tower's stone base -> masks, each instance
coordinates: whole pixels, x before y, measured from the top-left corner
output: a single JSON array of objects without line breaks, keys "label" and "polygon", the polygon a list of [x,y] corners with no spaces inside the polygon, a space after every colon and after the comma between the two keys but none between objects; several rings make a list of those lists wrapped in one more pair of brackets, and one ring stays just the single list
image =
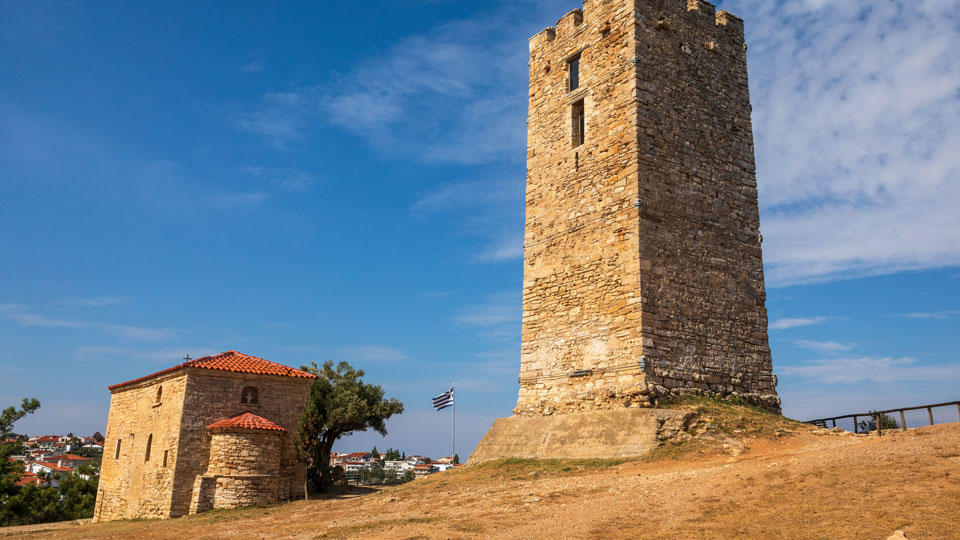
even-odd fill
[{"label": "tower's stone base", "polygon": [[514,416],[497,420],[478,445],[469,459],[470,464],[505,458],[613,458],[639,456],[654,448],[659,441],[672,439],[685,429],[695,416],[693,412],[662,409],[624,408],[620,409],[588,411],[548,416],[524,417]]}]

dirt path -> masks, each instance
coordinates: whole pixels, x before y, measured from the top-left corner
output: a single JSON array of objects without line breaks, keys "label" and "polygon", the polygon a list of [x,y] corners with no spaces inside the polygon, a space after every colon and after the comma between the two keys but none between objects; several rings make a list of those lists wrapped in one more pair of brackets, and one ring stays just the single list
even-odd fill
[{"label": "dirt path", "polygon": [[[885,539],[900,528],[910,540],[960,539],[960,424],[948,424],[869,438],[804,433],[779,440],[746,440],[751,450],[737,457],[712,454],[649,463],[634,461],[601,469],[521,464],[499,467],[467,467],[385,490],[354,490],[327,500],[297,502],[264,509],[213,512],[187,518],[158,521],[131,521],[75,526],[44,532],[16,531],[16,536],[33,538],[307,538],[421,539],[488,538],[516,539],[615,538],[648,539]],[[15,532],[0,528],[0,536]]]}]

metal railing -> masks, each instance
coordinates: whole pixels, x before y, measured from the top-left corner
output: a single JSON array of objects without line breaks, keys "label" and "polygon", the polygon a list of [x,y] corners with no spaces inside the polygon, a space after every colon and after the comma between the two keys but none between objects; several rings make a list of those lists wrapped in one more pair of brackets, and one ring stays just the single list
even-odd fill
[{"label": "metal railing", "polygon": [[944,403],[892,409],[881,411],[873,411],[811,420],[806,422],[823,428],[836,427],[857,433],[877,431],[878,435],[882,435],[884,430],[905,430],[909,427],[915,427],[960,421],[960,401],[953,401]]}]

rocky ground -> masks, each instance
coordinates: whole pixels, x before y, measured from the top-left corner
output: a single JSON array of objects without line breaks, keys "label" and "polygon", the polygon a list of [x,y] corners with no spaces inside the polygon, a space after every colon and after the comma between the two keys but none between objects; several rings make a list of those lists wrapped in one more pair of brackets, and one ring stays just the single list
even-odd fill
[{"label": "rocky ground", "polygon": [[516,460],[466,467],[387,489],[345,488],[321,500],[299,501],[267,508],[220,511],[179,519],[37,526],[31,530],[0,529],[0,535],[34,538],[206,538],[523,539],[600,538],[663,539],[899,539],[921,540],[960,539],[960,424],[953,423],[869,437],[819,430],[739,407],[714,408],[688,404],[701,414],[682,441],[666,444],[648,456],[632,460],[537,461]]}]

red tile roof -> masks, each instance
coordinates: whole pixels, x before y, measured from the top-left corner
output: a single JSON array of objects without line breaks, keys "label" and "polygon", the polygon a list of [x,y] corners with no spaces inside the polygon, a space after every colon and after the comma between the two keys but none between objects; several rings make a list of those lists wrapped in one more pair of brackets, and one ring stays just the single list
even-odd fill
[{"label": "red tile roof", "polygon": [[20,486],[31,485],[39,485],[40,483],[39,479],[37,474],[28,472],[22,472],[18,480],[16,481],[16,485]]},{"label": "red tile roof", "polygon": [[75,469],[69,467],[61,466],[52,463],[42,462],[33,462],[29,464],[34,464],[40,466],[51,469],[51,470],[59,472],[71,472]]},{"label": "red tile roof", "polygon": [[288,430],[265,418],[256,415],[250,412],[246,412],[230,418],[223,419],[208,425],[207,429],[213,430],[222,429],[248,429],[274,431],[279,431],[284,432]]},{"label": "red tile roof", "polygon": [[108,386],[108,390],[114,390],[129,385],[145,381],[153,377],[183,369],[190,368],[217,370],[241,373],[261,374],[283,376],[299,378],[317,378],[313,374],[260,358],[243,354],[235,350],[231,350],[220,354],[192,360],[146,376],[114,385]]},{"label": "red tile roof", "polygon": [[50,460],[54,461],[61,460],[73,461],[82,460],[80,461],[90,460],[91,458],[84,457],[71,454],[65,454],[61,455],[43,456],[39,461],[44,461]]}]

